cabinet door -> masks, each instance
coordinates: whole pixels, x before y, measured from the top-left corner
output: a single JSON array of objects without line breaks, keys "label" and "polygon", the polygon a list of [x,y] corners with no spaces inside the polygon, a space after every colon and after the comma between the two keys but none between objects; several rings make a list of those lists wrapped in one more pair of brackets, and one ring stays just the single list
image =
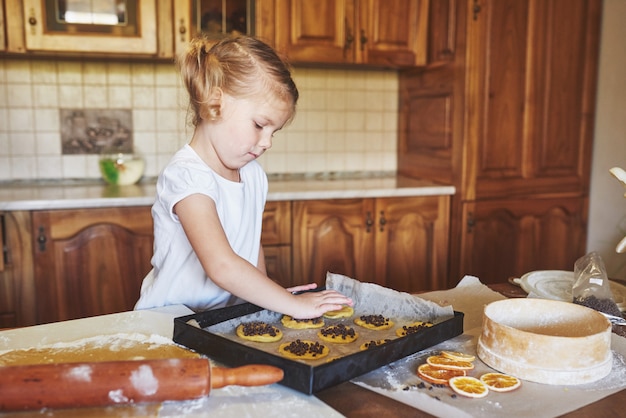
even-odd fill
[{"label": "cabinet door", "polygon": [[376,228],[376,274],[377,282],[395,290],[410,292],[445,289],[447,284],[449,196],[427,196],[425,197],[406,197],[377,199],[376,204],[377,223]]},{"label": "cabinet door", "polygon": [[287,55],[292,62],[346,63],[355,63],[354,45],[357,35],[354,6],[354,0],[289,0],[285,1],[277,1],[275,18],[276,32],[276,45],[279,50]]},{"label": "cabinet door", "polygon": [[128,207],[124,208],[105,208],[78,210],[36,211],[32,214],[33,243],[35,258],[35,277],[37,293],[38,321],[42,323],[131,310],[138,298],[142,279],[151,269],[150,261],[153,253],[153,229],[150,207]]},{"label": "cabinet door", "polygon": [[0,213],[0,238],[2,246],[2,251],[0,255],[0,328],[36,325],[36,306],[33,276],[33,271],[31,239],[31,220],[29,211],[13,211],[11,212]]},{"label": "cabinet door", "polygon": [[156,0],[80,2],[43,1],[41,0],[23,0],[23,11],[16,11],[15,16],[23,16],[26,49],[32,51],[42,51],[99,53],[146,54],[153,55],[157,53],[157,25]]},{"label": "cabinet door", "polygon": [[268,276],[283,286],[288,287],[292,285],[291,250],[291,233],[292,229],[291,210],[291,201],[271,201],[266,203],[265,209],[263,215],[263,224],[261,241],[264,251],[266,268]]},{"label": "cabinet door", "polygon": [[293,201],[293,210],[294,227],[293,234],[293,285],[313,282],[324,285],[327,272],[339,273],[364,282],[375,280],[374,239],[374,199],[339,199],[330,200]]},{"label": "cabinet door", "polygon": [[425,64],[427,55],[428,0],[362,0],[357,2],[357,11],[360,20],[360,24],[356,38],[356,49],[357,61],[365,63],[394,67],[408,67]]},{"label": "cabinet door", "polygon": [[468,90],[467,152],[473,162],[466,164],[468,168],[464,198],[470,200],[493,196],[512,197],[557,191],[561,192],[586,193],[588,189],[599,37],[600,2],[592,0],[548,1],[492,0],[482,2],[479,14],[468,13],[467,28],[468,68],[472,72]]},{"label": "cabinet door", "polygon": [[5,30],[5,26],[4,5],[4,0],[0,0],[0,51],[5,51],[6,47]]},{"label": "cabinet door", "polygon": [[462,261],[461,273],[478,276],[483,283],[497,283],[512,277],[518,277],[527,272],[537,270],[573,270],[575,260],[585,254],[586,238],[586,217],[587,199],[573,198],[560,198],[558,199],[534,199],[476,202],[465,204],[463,210],[465,229],[462,234]]}]

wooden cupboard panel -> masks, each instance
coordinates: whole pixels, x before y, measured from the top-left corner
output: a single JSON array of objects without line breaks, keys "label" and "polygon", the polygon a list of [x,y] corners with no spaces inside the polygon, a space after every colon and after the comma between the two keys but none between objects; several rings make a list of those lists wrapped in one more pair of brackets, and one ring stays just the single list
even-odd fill
[{"label": "wooden cupboard panel", "polygon": [[[531,3],[536,10],[535,20],[531,22],[535,36],[531,41],[537,46],[532,51],[531,61],[536,72],[543,72],[542,77],[536,77],[536,101],[538,105],[533,128],[536,144],[534,156],[536,176],[553,177],[571,176],[577,179],[580,175],[581,161],[590,160],[590,156],[584,154],[590,151],[585,140],[593,120],[589,117],[593,112],[594,97],[590,96],[595,90],[597,54],[598,54],[597,35],[589,36],[596,32],[594,16],[593,2],[555,0],[550,2],[537,2]],[[567,19],[563,19],[563,10],[567,10]]]},{"label": "wooden cupboard panel", "polygon": [[480,35],[483,44],[477,47],[486,49],[479,57],[483,61],[479,66],[485,69],[482,84],[477,88],[484,96],[483,114],[479,117],[484,123],[484,130],[477,135],[479,141],[478,152],[478,168],[477,177],[494,177],[500,179],[508,177],[520,177],[522,173],[525,97],[527,89],[527,71],[526,58],[528,31],[528,16],[527,5],[524,1],[514,0],[500,0],[491,3],[481,11],[485,20],[484,25],[474,25],[484,30]]},{"label": "wooden cupboard panel", "polygon": [[426,62],[427,48],[428,2],[424,0],[365,0],[357,2],[357,10],[361,20],[360,26],[355,36],[357,40],[356,50],[357,54],[357,61],[396,67],[412,67],[418,65],[422,65]]},{"label": "wooden cupboard panel", "polygon": [[[374,244],[374,202],[370,199],[340,199],[330,200],[293,201],[294,224],[298,226],[293,230],[293,263],[294,285],[314,282],[320,285],[325,284],[326,272],[343,274],[361,281],[373,281],[375,275]],[[367,225],[368,221],[372,223],[371,227]]]},{"label": "wooden cupboard panel", "polygon": [[462,235],[462,260],[461,275],[469,274],[477,276],[485,283],[495,283],[513,277],[518,277],[527,272],[535,270],[572,270],[575,260],[585,254],[586,238],[586,199],[574,198],[560,199],[539,199],[482,201],[465,204],[463,210],[465,228]]},{"label": "wooden cupboard panel", "polygon": [[150,263],[153,251],[152,220],[149,207],[129,207],[125,208],[105,208],[76,210],[36,211],[32,213],[32,242],[34,255],[37,302],[37,322],[43,323],[132,310],[138,298],[142,280],[152,267]]},{"label": "wooden cupboard panel", "polygon": [[427,63],[432,64],[449,61],[453,60],[456,47],[456,23],[457,13],[456,0],[429,0],[428,18],[427,51]]},{"label": "wooden cupboard panel", "polygon": [[277,48],[288,55],[290,62],[310,62],[349,63],[355,60],[352,50],[352,44],[355,40],[354,4],[353,0],[322,0],[316,1],[296,0],[277,1],[275,18],[277,43]]},{"label": "wooden cupboard panel", "polygon": [[2,223],[2,255],[4,268],[0,272],[0,327],[12,327],[36,325],[35,313],[36,305],[33,274],[33,259],[31,241],[31,220],[29,211],[13,211],[11,212],[0,213],[0,219]]},{"label": "wooden cupboard panel", "polygon": [[[70,319],[132,310],[138,298],[142,279],[151,269],[150,261],[152,254],[152,239],[149,235],[139,238],[132,232],[114,225],[94,225],[72,238],[53,243],[48,253],[54,254],[54,270],[57,281],[57,307],[60,320]],[[45,322],[48,318],[42,317]]]},{"label": "wooden cupboard panel", "polygon": [[271,201],[266,203],[263,215],[261,240],[264,246],[275,245],[291,245],[291,232],[292,228],[291,219],[291,201]]},{"label": "wooden cupboard panel", "polygon": [[447,265],[448,241],[449,196],[428,196],[411,198],[391,198],[377,199],[376,206],[378,221],[376,239],[376,256],[377,264],[376,282],[399,291],[412,292],[443,289],[447,287],[448,273]]},{"label": "wooden cupboard panel", "polygon": [[459,123],[457,119],[460,113],[456,107],[463,104],[454,98],[455,73],[448,68],[439,68],[422,71],[413,71],[401,72],[399,76],[401,87],[399,93],[400,99],[398,137],[398,171],[406,175],[450,184],[454,182],[454,175],[458,175],[458,168],[454,167],[460,160],[460,155],[454,152],[460,145]]},{"label": "wooden cupboard panel", "polygon": [[291,246],[283,245],[276,245],[274,246],[265,246],[264,248],[265,262],[267,275],[275,281],[284,287],[290,287],[299,283],[294,283],[291,266]]},{"label": "wooden cupboard panel", "polygon": [[422,149],[426,148],[432,150],[449,150],[451,143],[451,110],[452,95],[448,93],[440,93],[442,94],[419,95],[411,96],[409,104],[407,152],[412,153],[417,153]]},{"label": "wooden cupboard panel", "polygon": [[113,224],[125,229],[136,231],[146,235],[153,233],[153,223],[151,213],[151,207],[142,207],[120,208],[96,208],[81,210],[69,210],[47,211],[41,212],[41,216],[46,218],[48,227],[45,231],[51,239],[62,239],[72,237],[84,229],[95,224]]}]

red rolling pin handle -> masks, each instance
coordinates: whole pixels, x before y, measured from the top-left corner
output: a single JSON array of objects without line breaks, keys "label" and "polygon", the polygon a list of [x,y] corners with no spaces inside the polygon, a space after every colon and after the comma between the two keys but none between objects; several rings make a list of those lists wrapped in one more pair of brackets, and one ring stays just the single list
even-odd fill
[{"label": "red rolling pin handle", "polygon": [[[208,360],[203,358],[188,358],[184,359],[159,359],[155,360],[52,364],[3,367],[0,373],[0,411],[51,408],[67,408],[176,400],[194,399],[208,395],[211,388],[211,368]],[[230,384],[253,385],[261,385],[275,383],[283,378],[283,370],[270,366],[251,365],[233,369],[214,368],[216,389]]]}]

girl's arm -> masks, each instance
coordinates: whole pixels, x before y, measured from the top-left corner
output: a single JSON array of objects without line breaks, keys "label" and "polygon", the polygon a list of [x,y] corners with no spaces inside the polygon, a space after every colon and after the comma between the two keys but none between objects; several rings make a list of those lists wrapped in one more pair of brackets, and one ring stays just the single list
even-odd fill
[{"label": "girl's arm", "polygon": [[192,246],[208,277],[221,288],[247,301],[270,310],[290,315],[299,319],[319,317],[328,311],[340,309],[344,305],[352,305],[352,300],[333,290],[327,290],[294,295],[273,281],[258,268],[236,254],[229,244],[218,217],[214,201],[206,195],[194,194],[182,200],[175,205],[174,209]]}]

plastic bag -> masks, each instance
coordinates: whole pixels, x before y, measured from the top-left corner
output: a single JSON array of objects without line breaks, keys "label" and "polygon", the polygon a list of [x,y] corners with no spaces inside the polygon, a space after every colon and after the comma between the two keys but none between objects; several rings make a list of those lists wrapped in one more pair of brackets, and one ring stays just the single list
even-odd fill
[{"label": "plastic bag", "polygon": [[592,252],[578,259],[575,263],[574,275],[575,279],[572,290],[573,302],[608,314],[621,317],[621,312],[614,300],[607,275],[604,263],[600,255],[596,252]]}]

